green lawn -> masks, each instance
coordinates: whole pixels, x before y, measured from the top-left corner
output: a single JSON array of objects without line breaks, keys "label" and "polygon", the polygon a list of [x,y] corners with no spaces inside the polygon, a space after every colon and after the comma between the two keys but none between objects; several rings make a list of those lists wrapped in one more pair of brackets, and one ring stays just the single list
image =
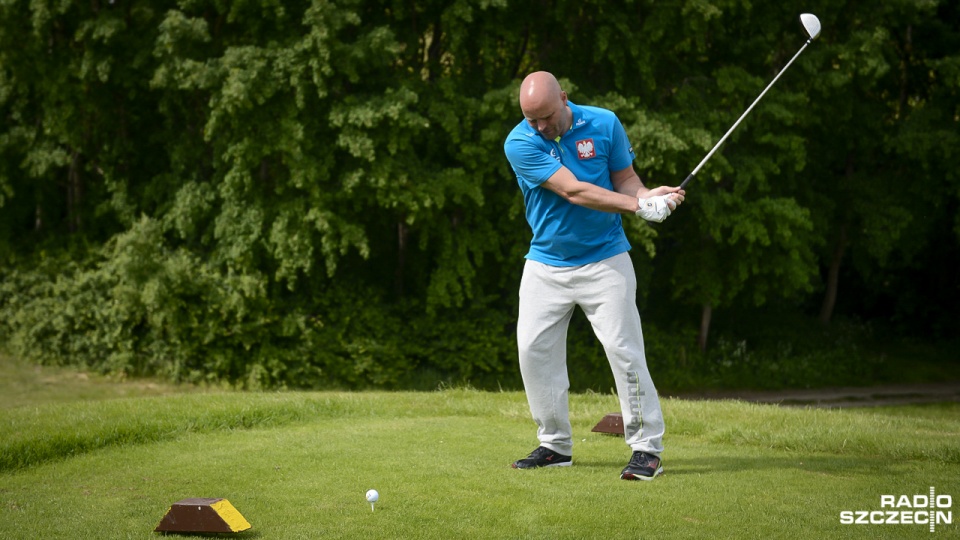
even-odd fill
[{"label": "green lawn", "polygon": [[[613,395],[581,394],[572,396],[572,414],[577,435],[573,467],[530,471],[511,470],[509,463],[537,446],[523,393],[493,393],[456,389],[427,393],[285,393],[180,392],[168,387],[163,395],[62,401],[47,404],[7,402],[0,410],[0,538],[158,538],[153,529],[173,502],[189,497],[224,497],[254,526],[235,537],[273,539],[332,538],[959,538],[958,524],[939,524],[932,536],[927,525],[841,525],[841,511],[880,510],[880,495],[940,494],[960,495],[960,404],[848,410],[792,409],[742,403],[663,400],[668,429],[664,459],[666,474],[653,482],[624,482],[617,476],[630,454],[620,437],[591,433],[590,427],[618,406]],[[372,487],[382,496],[373,513],[363,496]]]}]

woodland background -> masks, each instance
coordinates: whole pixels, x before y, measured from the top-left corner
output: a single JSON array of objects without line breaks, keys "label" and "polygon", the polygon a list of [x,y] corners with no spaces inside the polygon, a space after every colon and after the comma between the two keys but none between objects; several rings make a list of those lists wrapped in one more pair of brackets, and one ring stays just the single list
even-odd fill
[{"label": "woodland background", "polygon": [[[529,237],[519,190],[502,150],[503,138],[522,117],[515,100],[522,76],[541,68],[557,74],[573,102],[609,107],[622,119],[637,154],[636,168],[648,186],[679,184],[804,42],[799,13],[818,14],[824,30],[691,183],[686,204],[662,225],[625,217],[641,288],[639,297],[651,370],[660,389],[810,386],[959,377],[960,212],[960,2],[953,0],[754,2],[742,0],[458,0],[454,1],[278,0],[0,0],[0,343],[7,353],[43,364],[68,364],[104,372],[251,388],[428,388],[457,383],[492,388],[519,388],[514,337],[517,288]],[[581,313],[570,328],[570,370],[574,390],[609,390],[607,364]]]}]

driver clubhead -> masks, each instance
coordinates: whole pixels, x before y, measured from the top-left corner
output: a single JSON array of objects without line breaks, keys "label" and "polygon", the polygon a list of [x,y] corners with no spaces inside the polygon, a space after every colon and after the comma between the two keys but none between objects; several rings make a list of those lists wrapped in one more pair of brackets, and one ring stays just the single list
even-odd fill
[{"label": "driver clubhead", "polygon": [[818,38],[821,32],[821,25],[819,19],[814,15],[809,13],[805,13],[800,15],[801,22],[805,30],[809,36],[810,40],[814,40]]}]

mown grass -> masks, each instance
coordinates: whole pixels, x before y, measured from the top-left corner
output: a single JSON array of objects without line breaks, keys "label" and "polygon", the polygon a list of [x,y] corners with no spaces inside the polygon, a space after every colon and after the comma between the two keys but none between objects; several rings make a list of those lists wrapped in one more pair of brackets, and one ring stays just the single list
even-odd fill
[{"label": "mown grass", "polygon": [[[618,406],[612,394],[572,395],[572,411],[577,437],[573,468],[516,472],[508,464],[537,445],[523,394],[453,389],[427,393],[223,393],[154,396],[15,407],[0,410],[0,538],[156,538],[152,531],[172,502],[189,497],[226,497],[254,526],[239,538],[930,538],[927,528],[917,525],[840,525],[841,510],[879,510],[879,495],[927,493],[930,487],[960,497],[960,404],[853,410],[792,409],[742,403],[663,400],[668,427],[665,475],[651,483],[623,482],[617,476],[630,453],[619,437],[590,433],[591,426]],[[372,513],[362,494],[373,487],[382,497]],[[959,537],[957,524],[939,526],[936,537]]]}]

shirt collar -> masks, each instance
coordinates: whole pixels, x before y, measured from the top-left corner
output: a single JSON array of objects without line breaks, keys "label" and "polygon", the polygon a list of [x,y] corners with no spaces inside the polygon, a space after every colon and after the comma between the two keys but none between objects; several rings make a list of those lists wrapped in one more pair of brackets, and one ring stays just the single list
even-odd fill
[{"label": "shirt collar", "polygon": [[584,110],[581,107],[568,100],[567,104],[570,108],[572,113],[571,126],[569,131],[572,131],[582,126],[586,123],[583,119]]}]

